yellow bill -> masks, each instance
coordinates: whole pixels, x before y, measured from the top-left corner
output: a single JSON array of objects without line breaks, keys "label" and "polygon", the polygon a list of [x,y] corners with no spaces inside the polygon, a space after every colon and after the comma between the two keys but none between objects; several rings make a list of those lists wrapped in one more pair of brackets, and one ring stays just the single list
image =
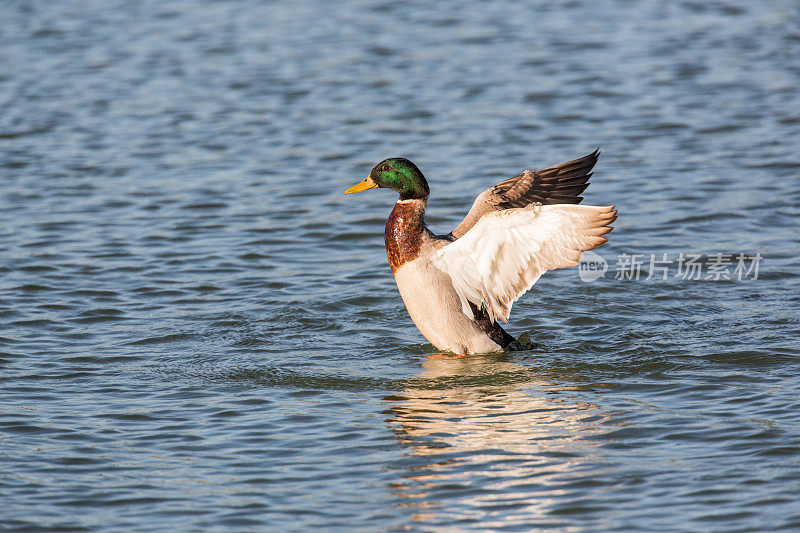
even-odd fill
[{"label": "yellow bill", "polygon": [[345,192],[345,194],[349,194],[361,192],[365,190],[377,187],[377,185],[369,176],[367,178],[355,185],[349,188]]}]

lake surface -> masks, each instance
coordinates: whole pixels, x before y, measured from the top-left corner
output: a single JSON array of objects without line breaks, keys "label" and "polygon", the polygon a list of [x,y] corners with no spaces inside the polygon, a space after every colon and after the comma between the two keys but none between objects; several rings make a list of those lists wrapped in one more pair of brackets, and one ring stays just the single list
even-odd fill
[{"label": "lake surface", "polygon": [[[800,13],[796,0],[761,3],[626,1],[403,3],[116,1],[11,2],[0,4],[0,530],[404,531],[799,530],[800,524]],[[609,244],[596,250],[609,269],[599,280],[583,282],[577,268],[548,273],[515,305],[508,330],[537,343],[533,351],[458,358],[436,353],[409,320],[386,262],[381,232],[396,195],[384,189],[346,197],[342,193],[388,155],[408,156],[424,171],[433,189],[427,221],[440,234],[453,229],[478,193],[508,176],[583,156],[599,146],[603,151],[584,202],[620,208]]]}]

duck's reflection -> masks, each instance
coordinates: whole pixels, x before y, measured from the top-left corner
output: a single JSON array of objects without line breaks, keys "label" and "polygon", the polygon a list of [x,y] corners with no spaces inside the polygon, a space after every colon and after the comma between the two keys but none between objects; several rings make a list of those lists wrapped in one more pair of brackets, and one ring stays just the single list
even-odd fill
[{"label": "duck's reflection", "polygon": [[569,392],[580,387],[556,387],[538,378],[529,368],[510,362],[503,356],[473,356],[459,358],[436,354],[426,357],[420,374],[401,394],[389,399],[397,403],[390,409],[390,423],[401,442],[410,451],[408,468],[394,488],[404,499],[405,505],[418,509],[413,520],[430,526],[450,524],[464,520],[484,528],[531,525],[542,520],[565,499],[593,461],[597,440],[586,439],[597,433],[599,425],[608,418],[596,405],[575,399]]}]

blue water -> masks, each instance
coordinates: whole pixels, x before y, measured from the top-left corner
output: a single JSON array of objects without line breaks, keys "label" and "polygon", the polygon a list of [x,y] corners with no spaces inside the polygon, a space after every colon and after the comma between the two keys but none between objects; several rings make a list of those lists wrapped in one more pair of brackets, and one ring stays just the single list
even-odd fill
[{"label": "blue water", "polygon": [[[401,3],[118,1],[10,2],[0,4],[0,522],[2,530],[405,531],[800,530],[800,157],[800,12],[797,2],[477,2]],[[602,151],[585,203],[616,206],[621,211],[608,245],[596,250],[609,265],[605,277],[585,283],[574,269],[548,273],[515,305],[508,330],[538,344],[532,352],[455,358],[436,353],[409,320],[386,262],[381,231],[395,197],[386,190],[343,196],[380,159],[398,154],[416,161],[432,186],[428,223],[441,234],[455,227],[478,192],[507,177],[588,154],[599,146]],[[761,254],[757,274],[716,280],[706,274],[716,254]],[[677,275],[679,254],[697,254],[704,269],[700,279]],[[667,253],[666,281],[648,262]],[[642,259],[642,271],[624,273],[624,256]]]}]

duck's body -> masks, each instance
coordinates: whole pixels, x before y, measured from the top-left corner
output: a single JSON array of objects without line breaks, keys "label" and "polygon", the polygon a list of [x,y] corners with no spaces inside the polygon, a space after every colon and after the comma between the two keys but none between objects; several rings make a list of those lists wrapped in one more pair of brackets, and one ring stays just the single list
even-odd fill
[{"label": "duck's body", "polygon": [[424,217],[429,192],[427,183],[419,170],[408,160],[397,158],[386,160],[375,167],[367,179],[346,192],[355,192],[379,186],[392,188],[401,194],[386,224],[385,235],[387,257],[399,291],[411,318],[422,334],[438,349],[459,354],[485,353],[507,349],[523,349],[519,342],[497,325],[497,318],[506,321],[513,302],[531,287],[545,270],[575,265],[582,251],[596,247],[607,241],[602,235],[612,230],[606,225],[616,218],[614,208],[557,204],[542,206],[552,197],[577,203],[581,199],[575,196],[583,191],[597,156],[597,152],[589,156],[535,173],[529,171],[492,187],[479,196],[464,221],[448,235],[436,236],[425,226]]},{"label": "duck's body", "polygon": [[398,200],[386,224],[385,235],[387,257],[399,291],[412,320],[423,335],[437,348],[455,353],[483,353],[501,350],[504,346],[492,340],[488,331],[484,331],[476,321],[466,316],[461,310],[461,303],[452,283],[450,276],[434,266],[431,257],[440,249],[450,243],[452,239],[435,236],[424,223],[423,217],[426,205],[425,200],[419,199]]}]

